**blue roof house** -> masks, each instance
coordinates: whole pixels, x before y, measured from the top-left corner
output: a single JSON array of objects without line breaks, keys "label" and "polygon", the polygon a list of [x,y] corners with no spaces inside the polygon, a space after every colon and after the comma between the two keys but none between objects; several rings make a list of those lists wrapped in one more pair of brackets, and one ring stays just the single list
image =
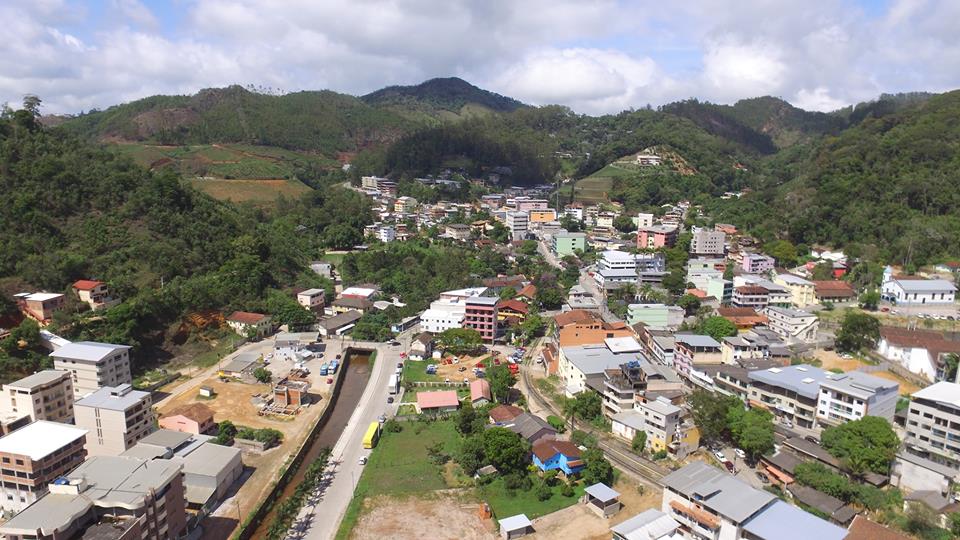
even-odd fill
[{"label": "blue roof house", "polygon": [[568,476],[578,474],[584,467],[579,448],[570,442],[553,440],[541,439],[532,446],[532,463],[542,471],[555,470],[561,471]]}]

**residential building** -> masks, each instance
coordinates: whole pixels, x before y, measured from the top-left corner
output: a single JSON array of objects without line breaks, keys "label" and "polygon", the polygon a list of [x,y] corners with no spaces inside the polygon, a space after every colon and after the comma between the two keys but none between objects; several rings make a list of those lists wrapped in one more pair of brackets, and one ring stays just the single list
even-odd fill
[{"label": "residential building", "polygon": [[716,310],[717,316],[723,317],[731,322],[736,326],[738,330],[748,330],[760,325],[765,325],[769,322],[766,316],[757,312],[754,308],[725,307],[721,307]]},{"label": "residential building", "polygon": [[35,320],[43,326],[52,321],[53,314],[63,309],[65,302],[65,295],[58,293],[37,292],[35,293],[21,293],[13,295],[21,312],[25,316]]},{"label": "residential building", "polygon": [[498,302],[498,298],[477,296],[465,299],[465,308],[462,326],[465,328],[471,328],[480,333],[482,339],[493,342],[497,336],[498,322],[498,313],[497,308]]},{"label": "residential building", "polygon": [[513,420],[526,413],[521,408],[510,405],[501,404],[494,407],[488,412],[489,419],[491,424],[504,424],[512,422]]},{"label": "residential building", "polygon": [[620,365],[635,360],[643,358],[640,345],[631,338],[614,338],[605,340],[603,344],[597,345],[571,346],[565,347],[561,346],[560,353],[558,374],[565,385],[567,394],[572,395],[585,390],[588,384],[588,378],[596,381],[597,386],[601,387],[605,370],[610,369],[618,369]]},{"label": "residential building", "polygon": [[389,243],[395,241],[397,237],[396,228],[391,225],[381,225],[376,228],[376,238],[381,242],[385,243]]},{"label": "residential building", "polygon": [[430,308],[424,311],[421,315],[421,328],[426,331],[435,334],[439,334],[446,330],[453,328],[462,328],[466,310],[465,302],[458,300],[445,300],[441,299],[431,303]]},{"label": "residential building", "polygon": [[642,323],[649,327],[674,329],[679,327],[683,322],[685,312],[680,306],[670,306],[663,304],[629,304],[627,314],[627,323],[631,325]]},{"label": "residential building", "polygon": [[[603,401],[603,411],[606,416],[611,417],[625,411],[634,409],[636,403],[645,393],[669,391],[678,392],[683,390],[683,383],[673,370],[665,366],[652,363],[642,356],[638,359],[626,362],[618,367],[604,370],[603,384],[599,388]],[[622,338],[628,347],[632,348],[632,343],[626,340],[631,338]]]},{"label": "residential building", "polygon": [[579,473],[585,465],[581,458],[581,453],[579,448],[571,442],[548,439],[541,439],[532,445],[532,463],[542,471],[557,470],[568,476]]},{"label": "residential building", "polygon": [[526,213],[538,210],[547,210],[549,207],[549,202],[545,199],[534,199],[527,197],[515,197],[515,207],[516,211]]},{"label": "residential building", "polygon": [[667,449],[678,433],[681,420],[682,409],[672,404],[670,400],[661,396],[653,400],[641,400],[636,402],[635,408],[622,411],[612,416],[612,430],[614,434],[631,441],[638,432],[644,432],[646,436],[646,448],[652,452],[656,452]]},{"label": "residential building", "polygon": [[918,490],[930,490],[948,494],[960,476],[960,384],[942,381],[912,393],[906,419],[904,445],[895,465],[892,483],[903,488]]},{"label": "residential building", "polygon": [[790,343],[809,343],[816,340],[819,327],[819,320],[816,314],[803,311],[797,309],[769,306],[763,310],[767,318],[769,328]]},{"label": "residential building", "polygon": [[584,221],[584,208],[582,204],[583,203],[575,202],[569,204],[564,207],[564,215],[568,216],[578,221]]},{"label": "residential building", "polygon": [[540,224],[553,222],[557,220],[557,212],[553,209],[548,208],[544,209],[531,209],[529,212],[529,223],[534,224]]},{"label": "residential building", "polygon": [[235,311],[228,316],[226,320],[229,327],[233,329],[236,333],[244,337],[251,336],[258,339],[265,337],[272,331],[272,325],[270,316],[263,314],[240,311]]},{"label": "residential building", "polygon": [[653,249],[665,247],[672,247],[676,242],[679,232],[679,227],[672,225],[654,225],[654,226],[638,228],[637,239],[637,249]]},{"label": "residential building", "polygon": [[317,274],[323,277],[329,278],[333,279],[333,267],[331,263],[323,262],[312,262],[310,265],[311,270]]},{"label": "residential building", "polygon": [[631,337],[634,333],[623,322],[607,323],[594,314],[584,310],[576,310],[557,315],[554,319],[557,329],[557,341],[560,347],[603,344],[607,338]]},{"label": "residential building", "polygon": [[418,361],[430,358],[433,352],[433,336],[428,332],[421,332],[411,343],[408,355],[409,359]]},{"label": "residential building", "polygon": [[0,391],[0,413],[11,418],[28,417],[31,422],[44,420],[72,424],[74,417],[73,407],[74,403],[73,378],[71,372],[63,370],[45,370],[4,385]]},{"label": "residential building", "polygon": [[586,250],[586,233],[577,233],[561,232],[552,236],[552,251],[559,257],[563,257],[569,255],[574,255],[577,250],[582,252]]},{"label": "residential building", "polygon": [[62,475],[82,464],[86,455],[84,448],[86,430],[62,423],[39,420],[0,438],[0,461],[2,465],[0,472],[0,509],[9,512],[18,512],[33,503],[47,491],[47,485]]},{"label": "residential building", "polygon": [[68,371],[72,374],[73,390],[76,397],[83,397],[103,387],[123,385],[132,383],[129,354],[130,346],[91,342],[72,342],[61,347],[50,354],[54,361],[54,369]]},{"label": "residential building", "polygon": [[743,285],[733,289],[731,297],[731,302],[734,307],[747,308],[751,308],[759,311],[763,309],[768,305],[770,297],[769,292],[766,288],[760,286],[750,285]]},{"label": "residential building", "polygon": [[654,154],[646,153],[641,153],[636,156],[636,163],[641,166],[659,166],[662,162],[662,157]]},{"label": "residential building", "polygon": [[214,413],[211,408],[201,403],[193,403],[176,408],[159,419],[159,428],[197,435],[209,433],[214,431],[217,427],[214,421]]},{"label": "residential building", "polygon": [[956,287],[951,281],[940,279],[924,279],[912,276],[893,275],[893,268],[887,266],[884,272],[881,287],[881,295],[883,299],[901,305],[932,304],[952,304],[955,300]]},{"label": "residential building", "polygon": [[911,330],[903,328],[883,326],[880,331],[880,339],[878,345],[878,353],[887,359],[900,365],[913,373],[920,375],[931,381],[945,380],[946,375],[949,371],[946,361],[946,357],[951,354],[960,354],[960,340],[948,339],[945,334],[939,332],[927,330]]},{"label": "residential building", "polygon": [[416,410],[418,414],[429,413],[435,414],[455,411],[459,408],[460,404],[456,391],[450,390],[448,391],[435,391],[425,392],[421,391],[416,394],[417,400],[415,403]]},{"label": "residential building", "polygon": [[717,223],[713,226],[715,231],[722,232],[728,235],[734,235],[738,234],[738,230],[736,226],[726,223]]},{"label": "residential building", "polygon": [[402,196],[397,198],[394,204],[394,212],[400,214],[410,214],[416,211],[419,202],[414,198],[409,196]]},{"label": "residential building", "polygon": [[893,529],[879,524],[870,520],[862,515],[856,515],[848,528],[848,537],[844,540],[912,540],[909,536]]},{"label": "residential building", "polygon": [[612,527],[611,526],[612,540],[674,540],[681,537],[677,531],[681,525],[668,515],[660,510],[651,508]]},{"label": "residential building", "polygon": [[298,303],[305,308],[313,312],[323,312],[325,301],[325,289],[313,288],[297,293],[296,298]]},{"label": "residential building", "polygon": [[885,418],[892,424],[899,395],[899,384],[895,382],[858,371],[852,371],[841,374],[830,374],[820,381],[819,400],[817,408],[817,424],[836,425],[870,416]]},{"label": "residential building", "polygon": [[490,383],[484,379],[478,379],[470,382],[470,398],[473,406],[478,407],[486,404],[492,402],[493,398],[492,397]]},{"label": "residential building", "polygon": [[458,241],[468,241],[471,237],[471,229],[469,225],[456,223],[457,224],[449,224],[445,225],[445,236]]},{"label": "residential building", "polygon": [[342,335],[351,329],[362,316],[361,312],[355,311],[348,311],[325,319],[321,320],[318,326],[320,335],[327,337],[337,335]]},{"label": "residential building", "polygon": [[497,304],[497,317],[498,321],[504,323],[515,326],[521,324],[525,319],[529,310],[529,306],[524,302],[514,299],[500,300]]},{"label": "residential building", "polygon": [[842,540],[847,534],[846,530],[786,503],[766,491],[757,489],[719,469],[700,461],[696,461],[668,475],[661,480],[664,487],[661,511],[682,525],[678,530],[683,538],[694,539],[767,540],[805,540],[811,538],[822,540]]},{"label": "residential building", "polygon": [[772,282],[787,289],[790,295],[790,301],[793,307],[801,308],[817,304],[815,293],[814,283],[793,274],[784,273],[775,275]]},{"label": "residential building", "polygon": [[505,223],[510,232],[511,240],[515,241],[524,240],[526,237],[529,227],[529,218],[527,212],[517,211],[513,211],[506,214]]},{"label": "residential building", "polygon": [[336,299],[330,306],[335,314],[340,314],[355,311],[363,314],[371,310],[374,306],[374,302],[367,298],[351,296],[342,296]]},{"label": "residential building", "polygon": [[62,480],[49,485],[49,493],[0,526],[0,535],[9,540],[47,539],[54,540],[66,540],[72,538],[134,540],[174,540],[181,537],[186,525],[186,503],[181,464],[166,460],[148,460],[129,457],[97,456],[89,459]]},{"label": "residential building", "polygon": [[82,302],[87,303],[92,310],[104,309],[112,306],[118,304],[120,300],[111,296],[107,284],[101,281],[93,280],[78,280],[71,286],[74,292]]},{"label": "residential building", "polygon": [[692,255],[697,256],[724,256],[726,251],[725,245],[726,239],[725,233],[700,227],[693,227],[689,250]]},{"label": "residential building", "polygon": [[825,281],[813,281],[814,285],[814,293],[816,300],[820,303],[845,302],[856,300],[856,292],[850,284],[844,281],[836,280],[829,280]]},{"label": "residential building", "polygon": [[77,426],[88,430],[86,445],[87,453],[92,456],[109,455],[118,455],[131,447],[141,439],[155,430],[151,395],[147,392],[135,390],[128,383],[116,387],[106,386],[75,403],[75,420]]},{"label": "residential building", "polygon": [[[522,412],[509,420],[497,422],[497,426],[505,428],[517,434],[529,443],[534,444],[541,440],[551,440],[556,439],[557,433],[556,429],[543,419],[537,416],[521,411]],[[497,416],[504,416],[512,413],[508,411],[500,411]],[[491,418],[494,413],[491,410]]]},{"label": "residential building", "polygon": [[775,259],[767,255],[756,253],[746,253],[742,255],[741,264],[741,268],[743,272],[751,274],[764,274],[774,270],[775,266]]},{"label": "residential building", "polygon": [[648,228],[654,226],[654,214],[650,213],[638,213],[636,220],[637,225],[638,229],[641,228]]},{"label": "residential building", "polygon": [[680,374],[689,376],[698,366],[720,364],[722,360],[720,343],[708,335],[684,334],[677,334],[675,338],[674,367]]}]

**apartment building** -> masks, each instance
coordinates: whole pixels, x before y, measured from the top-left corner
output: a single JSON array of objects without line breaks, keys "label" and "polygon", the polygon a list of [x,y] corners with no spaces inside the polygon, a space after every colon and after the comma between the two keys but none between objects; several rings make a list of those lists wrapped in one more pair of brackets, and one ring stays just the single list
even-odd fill
[{"label": "apartment building", "polygon": [[89,394],[105,386],[116,386],[132,383],[129,354],[130,346],[93,342],[72,342],[61,347],[50,354],[54,361],[54,369],[68,371],[72,374],[74,395],[79,398]]},{"label": "apartment building", "polygon": [[553,222],[557,220],[557,215],[556,210],[548,208],[546,209],[531,209],[529,212],[529,222],[532,223],[540,224]]},{"label": "apartment building", "polygon": [[529,218],[527,212],[515,211],[506,213],[505,224],[509,230],[511,235],[511,240],[515,241],[524,240],[529,229]]},{"label": "apartment building", "polygon": [[596,387],[602,388],[606,370],[619,368],[622,364],[644,358],[642,354],[640,345],[633,338],[627,337],[605,339],[601,344],[574,346],[561,346],[559,353],[558,374],[565,384],[566,393],[571,396],[587,389],[589,381],[593,381]]},{"label": "apartment building", "polygon": [[746,253],[742,256],[741,263],[741,268],[743,272],[751,274],[760,274],[772,271],[775,266],[775,259],[767,255],[756,253]]},{"label": "apartment building", "polygon": [[400,214],[409,214],[415,212],[419,202],[415,198],[408,196],[401,196],[394,202],[394,212]]},{"label": "apartment building", "polygon": [[820,393],[817,414],[818,423],[822,425],[835,425],[869,416],[883,417],[892,423],[899,395],[899,383],[857,371],[852,371],[841,374],[830,374],[820,382]]},{"label": "apartment building", "polygon": [[376,236],[379,241],[385,243],[390,243],[397,239],[397,235],[395,227],[391,225],[382,225],[376,228]]},{"label": "apartment building", "polygon": [[692,255],[697,256],[724,256],[726,251],[725,245],[726,239],[726,233],[699,227],[693,227],[689,250]]},{"label": "apartment building", "polygon": [[648,326],[658,328],[667,328],[674,329],[679,327],[683,322],[685,312],[680,306],[668,306],[664,304],[629,304],[627,314],[627,323],[631,325],[642,323]]},{"label": "apartment building", "polygon": [[665,451],[678,432],[682,413],[682,409],[671,403],[669,399],[659,396],[656,400],[645,401],[637,401],[635,405],[635,411],[644,417],[645,425],[645,430],[647,437],[647,443],[652,452]]},{"label": "apartment building", "polygon": [[181,464],[162,459],[148,460],[129,457],[98,456],[89,459],[73,472],[49,485],[49,493],[0,526],[0,535],[9,540],[27,540],[34,539],[67,540],[76,538],[130,540],[173,540],[180,537],[186,526],[186,505]]},{"label": "apartment building", "polygon": [[10,512],[18,512],[34,502],[46,492],[49,483],[83,463],[86,453],[84,446],[86,430],[62,423],[39,420],[0,438],[0,509]]},{"label": "apartment building", "polygon": [[72,376],[70,372],[62,370],[44,370],[3,386],[0,390],[0,413],[12,417],[27,416],[32,421],[46,420],[72,424],[74,416],[73,410],[74,396]]},{"label": "apartment building", "polygon": [[715,365],[721,363],[721,344],[708,335],[682,334],[675,335],[674,366],[679,373],[686,375],[704,365]]},{"label": "apartment building", "polygon": [[573,255],[578,250],[582,252],[586,249],[586,233],[577,233],[561,232],[552,236],[552,251],[559,257],[563,257],[567,255]]},{"label": "apartment building", "polygon": [[637,249],[653,249],[665,247],[671,247],[676,243],[679,233],[679,228],[674,225],[655,225],[648,227],[642,227],[638,228],[637,237]]},{"label": "apartment building", "polygon": [[792,343],[809,343],[816,340],[819,328],[819,319],[815,314],[795,309],[769,306],[763,311],[767,318],[769,328],[785,340]]},{"label": "apartment building", "polygon": [[847,530],[784,502],[766,491],[757,489],[713,466],[696,461],[664,477],[661,482],[664,486],[661,511],[669,516],[680,525],[676,532],[684,538],[693,539],[754,540],[843,540],[847,535]]},{"label": "apartment building", "polygon": [[131,447],[141,439],[155,430],[151,393],[134,390],[129,383],[114,387],[107,386],[80,400],[75,403],[75,417],[76,425],[89,431],[86,443],[87,453],[92,456],[108,455],[113,456],[118,455]]},{"label": "apartment building", "polygon": [[575,202],[569,204],[564,207],[564,215],[568,216],[575,220],[579,221],[583,221],[584,217],[584,208],[582,204],[583,203]]},{"label": "apartment building", "polygon": [[321,312],[324,310],[325,298],[325,289],[313,288],[297,293],[296,298],[298,303],[309,311],[316,312]]},{"label": "apartment building", "polygon": [[525,213],[537,210],[547,210],[549,206],[549,202],[545,199],[535,199],[527,197],[516,197],[514,200],[516,211]]},{"label": "apartment building", "polygon": [[463,328],[471,328],[479,332],[483,340],[493,342],[497,335],[498,317],[498,309],[497,311],[498,298],[490,297],[472,297],[466,299],[463,323]]},{"label": "apartment building", "polygon": [[769,302],[769,294],[768,290],[762,287],[753,285],[744,285],[733,288],[731,298],[731,302],[734,307],[745,308],[751,308],[759,311],[765,308]]},{"label": "apartment building", "polygon": [[263,338],[271,332],[272,328],[272,324],[271,317],[264,314],[240,311],[235,311],[229,315],[226,319],[228,326],[234,330],[237,334],[245,337],[249,335],[253,335],[257,338]]},{"label": "apartment building", "polygon": [[960,473],[960,384],[942,381],[912,393],[906,420],[906,435],[904,439],[904,452],[923,458],[952,471],[951,478]]},{"label": "apartment building", "polygon": [[637,218],[635,218],[638,228],[644,228],[653,226],[654,222],[654,214],[650,213],[638,213]]},{"label": "apartment building", "polygon": [[793,307],[801,308],[817,304],[815,292],[815,286],[813,282],[792,274],[785,273],[774,276],[773,282],[787,289],[790,295],[790,301]]},{"label": "apartment building", "polygon": [[[683,390],[683,384],[678,376],[668,367],[650,362],[643,355],[634,360],[630,360],[616,368],[604,370],[603,385],[598,385],[603,399],[603,410],[607,417],[612,417],[622,412],[633,410],[637,401],[647,392],[678,392]],[[635,341],[630,338],[625,338],[629,341],[623,341],[632,346]]]}]

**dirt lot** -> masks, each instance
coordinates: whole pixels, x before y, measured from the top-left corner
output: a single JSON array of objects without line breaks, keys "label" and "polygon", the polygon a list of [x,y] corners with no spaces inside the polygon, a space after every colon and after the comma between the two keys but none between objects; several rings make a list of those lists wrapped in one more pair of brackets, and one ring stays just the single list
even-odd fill
[{"label": "dirt lot", "polygon": [[482,520],[479,515],[479,505],[464,503],[451,496],[440,496],[429,499],[418,499],[414,498],[400,499],[382,496],[367,501],[368,508],[354,529],[351,538],[357,540],[378,540],[384,538],[418,540],[422,538],[460,540],[491,540],[495,538],[492,520]]},{"label": "dirt lot", "polygon": [[823,370],[828,370],[838,368],[845,372],[854,370],[866,364],[862,361],[853,357],[848,359],[840,357],[838,353],[834,351],[816,350],[814,356],[821,361]]},{"label": "dirt lot", "polygon": [[535,520],[533,524],[536,532],[528,537],[532,539],[550,539],[559,538],[575,540],[605,540],[610,538],[610,527],[624,521],[649,508],[661,508],[662,490],[647,487],[642,496],[638,491],[636,482],[622,478],[613,486],[621,495],[622,509],[610,519],[603,519],[582,504],[577,504]]},{"label": "dirt lot", "polygon": [[879,371],[871,373],[872,375],[893,381],[899,383],[899,391],[900,395],[911,394],[921,389],[921,387],[911,382],[906,380],[891,372],[887,371]]},{"label": "dirt lot", "polygon": [[[478,356],[464,356],[458,357],[460,363],[445,365],[441,362],[452,357],[445,357],[440,361],[434,362],[437,366],[437,376],[442,380],[448,379],[451,381],[462,381],[465,377],[469,381],[477,380],[472,369],[480,362],[483,362],[487,368],[493,365],[490,355],[486,354]],[[459,370],[462,368],[467,368],[462,371]],[[502,359],[502,356],[498,357]]]}]

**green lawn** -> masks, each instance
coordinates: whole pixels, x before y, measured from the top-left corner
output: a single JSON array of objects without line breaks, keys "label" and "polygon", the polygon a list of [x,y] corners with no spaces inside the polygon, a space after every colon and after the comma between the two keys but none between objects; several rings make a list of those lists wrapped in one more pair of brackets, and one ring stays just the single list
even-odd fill
[{"label": "green lawn", "polygon": [[365,466],[352,499],[336,536],[339,540],[347,538],[360,516],[363,500],[368,495],[390,495],[399,496],[424,493],[446,488],[441,467],[430,462],[426,449],[434,444],[442,442],[445,453],[452,454],[456,451],[459,438],[452,421],[420,422],[400,422],[404,429],[398,433],[384,433]]},{"label": "green lawn", "polygon": [[503,480],[499,478],[478,489],[480,498],[488,503],[498,519],[522,513],[531,519],[542,516],[572,505],[583,495],[585,489],[581,482],[576,485],[573,497],[565,497],[560,494],[560,484],[553,488],[553,495],[545,501],[539,501],[532,491],[515,491],[513,495],[509,495],[503,484]]},{"label": "green lawn", "polygon": [[428,375],[426,372],[427,365],[435,362],[425,360],[423,361],[416,361],[408,360],[404,362],[402,374],[402,380],[406,381],[417,382],[431,381],[434,382],[443,382],[437,375]]}]

